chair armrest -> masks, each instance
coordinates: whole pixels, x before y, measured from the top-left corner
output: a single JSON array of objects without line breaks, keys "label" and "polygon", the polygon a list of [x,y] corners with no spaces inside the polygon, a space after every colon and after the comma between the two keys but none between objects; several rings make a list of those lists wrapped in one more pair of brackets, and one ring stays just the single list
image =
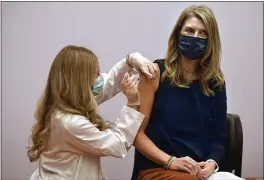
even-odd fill
[{"label": "chair armrest", "polygon": [[229,134],[228,143],[226,151],[226,157],[223,161],[222,168],[220,165],[220,171],[224,171],[231,172],[234,170],[235,171],[235,175],[241,177],[242,163],[243,142],[243,134],[241,121],[239,116],[235,114],[227,114],[228,123],[229,127]]},{"label": "chair armrest", "polygon": [[241,177],[242,165],[243,146],[243,130],[241,121],[239,116],[234,114],[233,115],[235,122],[235,130],[236,128],[235,136],[236,134],[235,148],[236,148],[234,170],[235,168],[235,175]]}]

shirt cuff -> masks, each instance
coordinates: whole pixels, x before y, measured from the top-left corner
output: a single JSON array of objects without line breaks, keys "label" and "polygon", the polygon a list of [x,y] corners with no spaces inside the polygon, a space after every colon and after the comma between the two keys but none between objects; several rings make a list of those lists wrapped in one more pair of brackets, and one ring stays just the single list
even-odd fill
[{"label": "shirt cuff", "polygon": [[216,166],[215,170],[214,171],[214,172],[218,172],[219,168],[219,167],[215,160],[211,159],[209,159],[205,162],[214,162]]}]

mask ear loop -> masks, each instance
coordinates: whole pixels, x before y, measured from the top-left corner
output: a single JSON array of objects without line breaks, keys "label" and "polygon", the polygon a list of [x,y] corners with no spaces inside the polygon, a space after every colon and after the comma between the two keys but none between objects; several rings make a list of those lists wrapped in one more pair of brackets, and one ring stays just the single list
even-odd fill
[{"label": "mask ear loop", "polygon": [[98,69],[97,77],[101,76],[100,75],[100,69]]}]

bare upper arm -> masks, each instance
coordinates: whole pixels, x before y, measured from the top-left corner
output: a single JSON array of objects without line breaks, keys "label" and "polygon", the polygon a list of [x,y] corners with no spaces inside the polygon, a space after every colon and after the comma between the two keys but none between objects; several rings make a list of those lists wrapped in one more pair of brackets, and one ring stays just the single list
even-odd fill
[{"label": "bare upper arm", "polygon": [[141,126],[139,130],[139,132],[144,132],[148,124],[150,115],[152,110],[152,108],[154,101],[155,94],[158,88],[160,79],[160,70],[158,64],[155,63],[154,65],[155,65],[157,69],[156,74],[156,78],[153,80],[149,82],[148,83],[144,75],[141,75],[141,79],[139,83],[140,101],[139,112],[140,112],[145,115],[145,117]]}]

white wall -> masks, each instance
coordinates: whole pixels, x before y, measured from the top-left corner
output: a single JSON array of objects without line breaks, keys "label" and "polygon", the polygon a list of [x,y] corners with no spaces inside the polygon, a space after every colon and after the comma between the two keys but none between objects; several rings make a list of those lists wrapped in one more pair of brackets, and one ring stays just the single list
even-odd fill
[{"label": "white wall", "polygon": [[[36,103],[45,85],[47,76],[51,63],[58,52],[62,47],[69,44],[84,45],[94,51],[99,57],[102,71],[106,71],[129,52],[138,51],[152,60],[164,57],[166,51],[168,38],[177,19],[182,10],[193,3],[185,2],[67,2],[2,2],[2,9],[2,90],[3,94],[2,99],[2,170],[3,180],[20,180],[27,179],[37,164],[30,164],[26,154],[26,149],[31,128],[34,122],[33,115]],[[261,2],[238,2],[206,2],[205,4],[213,9],[218,21],[223,48],[223,61],[222,66],[226,77],[228,98],[228,111],[240,115],[243,123],[244,135],[243,176],[263,176],[263,70],[263,7]],[[103,163],[105,172],[111,180],[124,180],[129,179],[132,171],[134,149],[133,148],[125,159],[104,158]],[[126,99],[121,95],[102,105],[100,110],[105,118],[114,121]]]}]

